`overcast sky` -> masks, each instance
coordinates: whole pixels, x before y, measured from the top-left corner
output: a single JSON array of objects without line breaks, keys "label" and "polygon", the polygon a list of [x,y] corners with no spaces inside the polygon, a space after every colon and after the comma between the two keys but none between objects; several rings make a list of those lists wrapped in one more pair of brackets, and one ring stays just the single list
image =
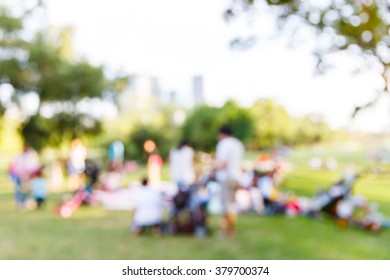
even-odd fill
[{"label": "overcast sky", "polygon": [[[72,25],[75,31],[74,38],[75,50],[79,55],[83,55],[95,63],[102,63],[114,70],[120,69],[130,74],[135,73],[159,76],[164,89],[187,93],[192,89],[191,80],[194,75],[203,75],[205,82],[205,92],[207,101],[214,105],[220,105],[228,99],[233,98],[243,105],[249,105],[258,98],[269,97],[286,106],[289,112],[295,115],[314,113],[323,114],[328,122],[334,127],[342,127],[357,128],[368,131],[380,131],[390,126],[390,101],[388,97],[382,98],[379,105],[362,113],[352,122],[350,117],[355,105],[360,105],[370,100],[383,85],[377,73],[372,70],[354,77],[349,71],[356,62],[343,56],[336,57],[335,62],[339,67],[322,76],[314,75],[314,61],[308,44],[299,48],[291,49],[287,47],[286,39],[267,39],[275,32],[271,21],[265,17],[254,27],[246,27],[245,22],[229,25],[222,19],[223,10],[229,5],[229,0],[98,0],[46,0],[48,16],[47,24],[58,26]],[[244,52],[234,51],[229,48],[229,41],[237,35],[244,35],[255,28],[260,36],[258,44],[253,49]]]}]

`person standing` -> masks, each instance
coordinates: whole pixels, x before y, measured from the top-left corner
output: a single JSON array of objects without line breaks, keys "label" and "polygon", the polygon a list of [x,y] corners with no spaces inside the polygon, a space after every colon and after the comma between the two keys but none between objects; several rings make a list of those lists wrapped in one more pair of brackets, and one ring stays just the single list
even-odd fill
[{"label": "person standing", "polygon": [[85,170],[85,161],[87,157],[87,150],[82,143],[80,139],[76,138],[71,141],[71,147],[69,157],[67,164],[68,169],[69,181],[68,179],[70,190],[74,191],[82,187],[84,179],[83,175]]},{"label": "person standing", "polygon": [[121,169],[123,164],[124,158],[124,154],[125,148],[123,142],[117,139],[111,143],[108,150],[109,164],[115,166],[115,168],[119,168]]},{"label": "person standing", "polygon": [[163,164],[163,160],[161,156],[157,153],[157,148],[155,142],[149,139],[149,140],[145,141],[144,144],[144,149],[148,156],[147,165],[148,178],[148,182],[152,188],[155,188],[160,189],[161,187],[161,171]]},{"label": "person standing", "polygon": [[187,140],[182,140],[177,148],[171,150],[169,157],[170,169],[170,173],[171,179],[175,182],[179,189],[184,190],[188,189],[189,186],[194,183],[195,179],[194,158],[194,151]]},{"label": "person standing", "polygon": [[44,205],[46,201],[48,192],[47,187],[47,182],[43,175],[43,166],[37,170],[33,173],[31,175],[30,183],[30,187],[31,195],[35,201],[36,205],[37,210],[38,209],[42,208],[42,205]]},{"label": "person standing", "polygon": [[235,207],[234,195],[238,180],[241,174],[241,164],[244,154],[244,146],[240,140],[233,136],[231,128],[227,126],[223,126],[219,129],[218,136],[218,142],[216,148],[216,159],[213,166],[216,178],[221,187],[221,197],[222,215],[223,215],[221,224],[222,234],[225,236],[232,236],[235,232],[235,226],[237,218],[237,215]]}]

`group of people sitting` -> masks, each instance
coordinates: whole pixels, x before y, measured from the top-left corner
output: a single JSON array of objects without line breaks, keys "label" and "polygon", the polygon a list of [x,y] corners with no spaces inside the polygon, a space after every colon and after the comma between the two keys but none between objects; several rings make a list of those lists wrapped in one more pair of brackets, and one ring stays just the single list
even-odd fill
[{"label": "group of people sitting", "polygon": [[[72,189],[72,194],[65,196],[62,202],[57,207],[56,212],[63,217],[69,217],[83,204],[101,203],[103,206],[110,205],[112,209],[121,209],[134,210],[134,220],[132,230],[135,234],[143,232],[143,227],[155,227],[159,225],[160,232],[195,234],[199,236],[207,235],[207,213],[219,213],[222,206],[220,199],[222,188],[215,176],[215,172],[210,172],[204,177],[196,174],[194,166],[195,153],[188,141],[182,141],[177,148],[172,149],[169,156],[171,182],[152,182],[146,179],[142,179],[142,184],[135,184],[130,188],[124,188],[123,147],[119,142],[114,142],[109,149],[109,162],[104,172],[95,162],[85,157],[85,150],[81,145],[81,141],[75,140],[72,144],[71,156],[67,163],[68,170],[70,176],[78,175],[83,178],[81,187]],[[15,197],[18,207],[25,208],[28,197],[32,197],[35,202],[34,208],[40,208],[47,198],[48,188],[43,172],[44,168],[39,164],[38,155],[33,149],[26,147],[22,154],[17,157],[10,165],[9,173],[15,184]],[[263,213],[265,204],[270,200],[273,194],[275,182],[280,174],[278,165],[274,164],[274,168],[263,174],[252,173],[255,177],[249,178],[249,182],[256,182],[256,189],[253,184],[246,185],[250,171],[243,175],[234,194],[237,208],[240,212],[244,212],[253,210],[258,213]],[[244,197],[249,193],[251,197],[251,206],[244,205]],[[219,189],[213,193],[211,185],[219,185]],[[80,165],[81,158],[85,159]]]},{"label": "group of people sitting", "polygon": [[151,187],[146,179],[143,179],[141,186],[135,187],[132,193],[134,214],[131,229],[132,234],[138,235],[146,231],[150,230],[155,233],[162,234],[194,234],[199,237],[203,237],[208,234],[209,230],[207,226],[207,195],[204,194],[203,185],[192,185],[185,189],[180,189],[172,196]]},{"label": "group of people sitting", "polygon": [[[142,184],[135,182],[128,188],[119,188],[118,185],[122,180],[119,172],[111,169],[102,174],[102,188],[96,192],[96,198],[104,207],[111,209],[134,210],[133,231],[136,235],[142,232],[147,228],[153,228],[152,232],[195,234],[199,236],[205,236],[209,231],[207,224],[208,213],[217,214],[223,214],[223,207],[221,199],[223,187],[218,181],[214,172],[207,172],[203,175],[195,173],[193,165],[194,152],[187,142],[183,141],[179,146],[170,152],[170,168],[171,182],[161,182],[157,186],[146,179],[142,179]],[[277,208],[277,185],[287,171],[286,161],[282,158],[262,155],[257,162],[251,168],[257,168],[242,173],[233,194],[235,207],[240,213],[252,211],[258,214],[265,214],[268,209]]]}]

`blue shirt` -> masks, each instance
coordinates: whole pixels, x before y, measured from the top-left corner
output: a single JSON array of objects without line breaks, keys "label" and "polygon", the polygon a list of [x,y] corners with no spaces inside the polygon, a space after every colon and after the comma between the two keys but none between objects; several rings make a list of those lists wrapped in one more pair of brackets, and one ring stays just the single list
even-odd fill
[{"label": "blue shirt", "polygon": [[47,191],[46,180],[43,178],[35,178],[30,181],[31,195],[35,198],[45,199],[47,196]]},{"label": "blue shirt", "polygon": [[114,141],[110,146],[108,151],[109,159],[112,160],[123,160],[124,152],[124,145],[122,142],[118,140],[119,141]]}]

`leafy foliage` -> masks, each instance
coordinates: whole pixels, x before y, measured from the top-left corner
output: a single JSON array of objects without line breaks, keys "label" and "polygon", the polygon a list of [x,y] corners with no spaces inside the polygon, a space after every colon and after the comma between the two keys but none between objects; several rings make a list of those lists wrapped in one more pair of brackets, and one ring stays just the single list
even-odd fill
[{"label": "leafy foliage", "polygon": [[[338,51],[347,51],[355,55],[365,57],[370,65],[377,68],[384,81],[384,87],[381,93],[389,93],[388,87],[390,63],[390,2],[386,0],[338,0],[320,1],[310,0],[306,1],[292,0],[232,0],[232,5],[225,11],[224,18],[230,21],[240,16],[257,17],[262,13],[273,13],[281,30],[289,31],[292,35],[291,40],[296,43],[299,32],[303,29],[306,35],[315,33],[318,40],[315,50],[315,55],[318,59],[317,69],[322,73],[328,68],[325,55]],[[373,105],[379,99],[375,97],[373,101],[361,106],[356,107],[354,115],[362,109]],[[244,38],[240,40],[235,39],[235,46],[241,42],[245,45],[248,40]]]},{"label": "leafy foliage", "polygon": [[235,135],[235,136],[245,141],[249,140],[253,133],[253,120],[248,110],[240,107],[234,101],[229,101],[221,108],[203,106],[196,108],[187,120],[182,129],[182,133],[183,137],[190,139],[192,143],[196,148],[207,151],[210,151],[214,149],[217,141],[216,137],[218,129],[223,125],[230,125]]},{"label": "leafy foliage", "polygon": [[20,132],[26,144],[38,150],[41,150],[47,146],[58,147],[64,142],[76,137],[92,135],[96,135],[101,132],[101,123],[89,116],[84,114],[77,114],[79,115],[64,113],[60,113],[53,116],[53,118],[45,118],[39,115],[31,116],[28,121],[23,123],[20,128]]},{"label": "leafy foliage", "polygon": [[320,118],[309,117],[301,118],[294,118],[289,115],[285,108],[268,99],[257,101],[252,107],[248,108],[239,107],[236,103],[230,101],[220,108],[205,106],[200,107],[193,111],[182,128],[182,134],[192,141],[193,145],[198,149],[208,151],[212,151],[215,147],[217,141],[216,137],[219,127],[223,125],[230,125],[235,136],[245,142],[248,147],[252,149],[260,149],[272,147],[280,143],[291,145],[311,144],[317,142],[325,140],[329,137],[330,129]]},{"label": "leafy foliage", "polygon": [[147,126],[142,126],[140,125],[132,132],[127,143],[126,148],[126,156],[127,158],[140,160],[146,163],[147,156],[143,149],[144,142],[147,140],[151,140],[156,143],[157,151],[163,158],[167,158],[170,150],[176,141],[177,137],[175,134],[172,134],[172,128],[165,127]]},{"label": "leafy foliage", "polygon": [[[85,103],[96,98],[100,99],[109,98],[112,102],[114,94],[122,89],[124,77],[110,80],[104,76],[104,67],[92,65],[87,61],[74,58],[69,46],[72,32],[71,28],[43,30],[34,34],[30,40],[24,40],[24,22],[32,11],[16,18],[6,6],[0,6],[0,84],[5,83],[11,84],[14,89],[13,96],[14,103],[18,105],[24,116],[24,121],[20,129],[21,134],[26,141],[35,148],[39,150],[48,145],[57,146],[76,135],[87,134],[98,134],[101,130],[99,117],[79,109],[80,101]],[[23,102],[26,103],[25,96],[33,93],[39,98],[39,104],[36,112],[32,115],[23,111]]]}]

